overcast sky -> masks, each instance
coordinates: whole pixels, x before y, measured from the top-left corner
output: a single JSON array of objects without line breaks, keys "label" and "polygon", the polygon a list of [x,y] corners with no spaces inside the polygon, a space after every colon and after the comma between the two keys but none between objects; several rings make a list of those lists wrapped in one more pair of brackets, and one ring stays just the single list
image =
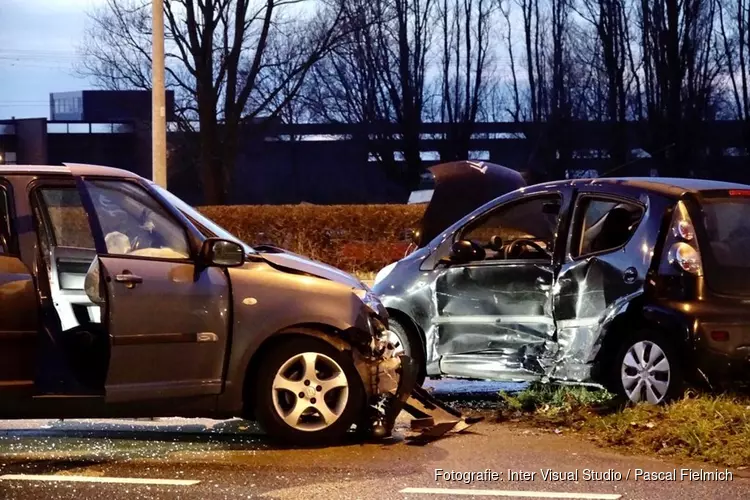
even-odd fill
[{"label": "overcast sky", "polygon": [[103,0],[0,0],[0,118],[19,117],[49,117],[49,92],[79,90],[91,88],[90,83],[73,75],[73,67],[76,57],[76,49],[81,43],[87,18],[86,12],[94,5],[100,4]]}]

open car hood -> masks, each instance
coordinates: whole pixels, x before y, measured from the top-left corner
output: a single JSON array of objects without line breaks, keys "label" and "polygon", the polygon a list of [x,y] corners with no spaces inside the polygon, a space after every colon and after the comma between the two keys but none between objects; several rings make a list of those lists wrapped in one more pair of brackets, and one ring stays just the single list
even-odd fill
[{"label": "open car hood", "polygon": [[254,247],[262,256],[264,259],[272,264],[285,269],[312,275],[340,283],[355,288],[365,288],[363,283],[359,279],[352,275],[334,267],[273,246],[265,245]]},{"label": "open car hood", "polygon": [[418,247],[423,247],[460,218],[489,201],[507,193],[526,186],[526,182],[519,172],[509,168],[486,162],[458,161],[432,166],[429,170],[433,174],[435,183],[434,191],[421,223]]}]

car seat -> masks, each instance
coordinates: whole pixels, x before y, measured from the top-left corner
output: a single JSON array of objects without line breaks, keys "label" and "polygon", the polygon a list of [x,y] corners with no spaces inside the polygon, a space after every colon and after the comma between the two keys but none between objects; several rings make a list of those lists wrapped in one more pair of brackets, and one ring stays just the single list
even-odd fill
[{"label": "car seat", "polygon": [[633,228],[633,225],[636,220],[636,214],[623,205],[618,205],[613,208],[605,215],[598,233],[591,243],[589,251],[593,253],[615,248],[619,246],[627,240]]}]

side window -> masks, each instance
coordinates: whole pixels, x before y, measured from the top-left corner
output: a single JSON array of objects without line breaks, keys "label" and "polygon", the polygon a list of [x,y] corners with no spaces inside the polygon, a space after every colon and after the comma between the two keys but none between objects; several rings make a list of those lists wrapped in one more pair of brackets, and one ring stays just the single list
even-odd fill
[{"label": "side window", "polygon": [[102,228],[108,253],[115,255],[123,255],[149,257],[168,259],[183,259],[191,257],[186,231],[148,192],[133,183],[120,181],[87,181],[86,185],[92,199],[96,215]]},{"label": "side window", "polygon": [[578,207],[576,225],[577,229],[572,250],[573,257],[582,257],[588,255],[617,249],[626,244],[634,233],[641,219],[644,209],[638,204],[591,197],[583,197]]},{"label": "side window", "polygon": [[464,229],[459,238],[473,241],[484,247],[486,251],[485,260],[507,259],[551,259],[557,226],[561,200],[559,196],[539,196],[510,205],[497,208]]},{"label": "side window", "polygon": [[40,214],[44,222],[41,226],[46,234],[42,235],[46,246],[53,247],[57,246],[90,249],[95,250],[95,246],[88,219],[77,188],[72,186],[69,187],[43,187],[37,192],[41,202],[43,214]]}]

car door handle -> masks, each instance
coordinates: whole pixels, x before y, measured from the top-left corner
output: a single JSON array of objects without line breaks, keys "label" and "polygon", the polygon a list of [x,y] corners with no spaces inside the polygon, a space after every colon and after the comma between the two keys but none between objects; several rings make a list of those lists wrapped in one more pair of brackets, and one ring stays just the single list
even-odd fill
[{"label": "car door handle", "polygon": [[122,271],[124,272],[115,276],[115,282],[126,284],[130,289],[134,286],[143,282],[143,278],[126,271]]}]

